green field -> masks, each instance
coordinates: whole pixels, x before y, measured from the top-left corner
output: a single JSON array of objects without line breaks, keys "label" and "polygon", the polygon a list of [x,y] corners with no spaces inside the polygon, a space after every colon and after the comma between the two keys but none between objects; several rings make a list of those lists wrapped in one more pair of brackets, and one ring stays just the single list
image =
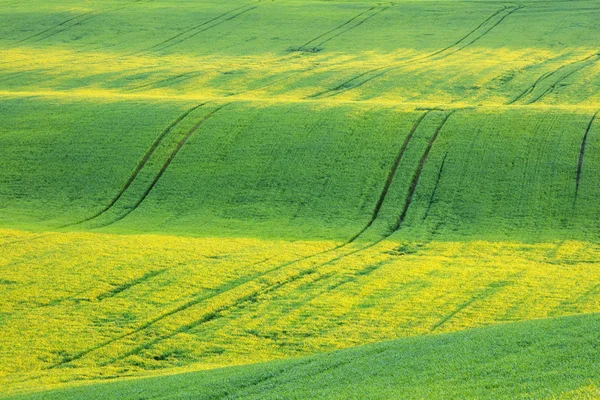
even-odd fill
[{"label": "green field", "polygon": [[596,315],[545,320],[486,328],[457,333],[393,341],[299,359],[136,380],[126,380],[115,383],[105,383],[32,395],[18,396],[13,399],[73,399],[128,398],[209,399],[217,398],[290,399],[321,398],[325,399],[454,398],[487,398],[493,390],[494,398],[539,398],[560,395],[560,399],[596,398],[600,393],[594,384],[599,366],[599,359],[588,352],[590,344],[596,342],[600,318]]},{"label": "green field", "polygon": [[385,2],[306,0],[204,1],[144,0],[30,1],[0,0],[0,369],[0,397],[47,398],[563,398],[600,398],[600,372],[596,313],[600,312],[600,42],[598,1],[526,1],[519,2],[430,0]]}]

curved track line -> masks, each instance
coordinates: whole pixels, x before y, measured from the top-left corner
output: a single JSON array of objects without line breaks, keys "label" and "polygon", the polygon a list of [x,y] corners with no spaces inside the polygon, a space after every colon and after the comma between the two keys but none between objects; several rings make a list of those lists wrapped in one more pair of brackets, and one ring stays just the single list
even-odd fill
[{"label": "curved track line", "polygon": [[159,172],[137,202],[128,210],[117,218],[108,223],[97,226],[97,228],[108,226],[123,219],[137,209],[148,196],[172,162],[178,153],[192,135],[197,132],[204,123],[220,110],[230,104],[230,103],[218,107],[202,118],[179,142]]},{"label": "curved track line", "polygon": [[[222,313],[241,306],[249,301],[253,301],[257,295],[272,292],[297,281],[307,276],[317,273],[320,268],[330,265],[344,258],[371,248],[380,243],[392,235],[398,229],[394,229],[389,232],[379,239],[360,248],[344,253],[316,266],[301,271],[281,281],[266,286],[249,294],[243,295],[232,303],[219,307],[213,311],[205,312],[202,317],[182,326],[167,334],[162,335],[142,344],[127,352],[111,360],[107,365],[119,361],[148,349],[159,343],[221,317]],[[403,215],[408,210],[413,194],[430,151],[441,130],[449,118],[455,111],[454,110],[447,114],[437,128],[423,156],[411,185],[412,193],[409,192],[405,206],[403,210]],[[335,248],[319,253],[324,254],[348,245],[352,242],[347,242]],[[315,257],[314,255],[303,258],[308,259]],[[288,265],[295,263],[297,261],[292,261]],[[273,270],[281,269],[281,267],[277,267]],[[270,272],[265,272],[263,276]]]},{"label": "curved track line", "polygon": [[245,5],[230,10],[202,23],[191,28],[185,30],[163,41],[145,49],[140,50],[140,52],[151,51],[176,39],[188,33],[207,25],[220,19],[243,8],[249,7],[249,5]]},{"label": "curved track line", "polygon": [[[363,72],[348,79],[333,88],[321,91],[306,97],[307,98],[332,97],[359,87],[394,70],[407,65],[433,60],[439,60],[459,52],[478,41],[499,25],[510,15],[523,8],[522,6],[517,6],[510,8],[505,6],[495,12],[467,34],[449,46],[426,55],[413,58],[400,62],[392,66],[385,66],[379,67]],[[506,10],[510,10],[500,18],[487,29],[482,29],[486,24]],[[358,81],[362,78],[372,73],[377,73],[362,81]]]},{"label": "curved track line", "polygon": [[578,197],[580,185],[580,181],[582,173],[583,166],[586,147],[589,134],[595,121],[600,111],[599,109],[592,117],[588,125],[582,140],[579,157],[578,164],[576,179],[576,187],[573,205],[574,208]]},{"label": "curved track line", "polygon": [[[120,6],[93,11],[90,11],[68,19],[52,27],[37,33],[26,38],[13,43],[13,46],[23,43],[32,39],[38,38],[31,43],[36,43],[61,33],[78,25],[84,22],[94,18],[102,14],[126,8],[138,3],[146,1],[153,1],[151,0],[135,0],[131,2]],[[75,22],[70,25],[69,22]],[[51,31],[56,30],[55,33]]]},{"label": "curved track line", "polygon": [[[176,308],[160,315],[129,332],[108,340],[78,353],[46,368],[53,369],[70,363],[111,345],[123,339],[128,338],[145,330],[159,322],[169,317],[222,294],[239,288],[248,283],[267,276],[284,268],[334,251],[345,247],[352,243],[360,234],[347,241],[331,248],[281,264],[266,271],[233,282],[224,286],[222,290],[207,296],[205,293],[199,294],[195,298]],[[112,360],[108,363],[113,363],[128,357],[180,333],[215,319],[225,310],[237,307],[267,290],[272,291],[316,272],[314,267],[287,278],[283,281],[268,285],[248,295],[243,295],[232,303],[207,314],[197,320],[185,325],[166,335],[161,336],[143,344]],[[347,256],[374,246],[389,237],[393,232],[391,232],[382,238],[361,248],[336,257],[320,265],[323,266],[331,264]],[[421,122],[431,110],[430,109],[417,119],[409,136],[413,135]],[[390,175],[394,175],[397,166],[395,162]],[[361,232],[362,234],[373,222],[369,223]],[[403,147],[408,146],[409,141],[405,140]],[[401,149],[401,155],[406,150]],[[383,190],[387,195],[387,190]]]},{"label": "curved track line", "polygon": [[153,89],[169,86],[174,83],[176,84],[202,75],[202,72],[194,71],[184,73],[174,76],[167,77],[153,82],[142,84],[126,89],[126,91],[133,91],[150,87]]},{"label": "curved track line", "polygon": [[457,315],[478,301],[487,299],[511,284],[512,282],[509,280],[503,280],[490,283],[482,290],[480,292],[458,306],[456,309],[440,319],[440,320],[431,327],[430,333],[435,331],[441,327]]},{"label": "curved track line", "polygon": [[441,163],[433,190],[429,200],[425,215],[424,214],[423,220],[427,219],[434,201],[442,175],[444,170],[445,164],[448,154],[447,152],[446,152]]},{"label": "curved track line", "polygon": [[550,88],[543,92],[541,96],[529,101],[527,104],[534,103],[552,91],[558,83],[562,82],[565,79],[584,68],[589,66],[592,64],[585,64],[588,61],[595,57],[600,57],[600,53],[594,53],[582,59],[562,65],[551,71],[546,72],[536,79],[531,85],[515,98],[507,103],[507,105],[511,105],[521,100],[530,94],[533,93],[537,86],[549,78],[555,75],[564,69],[581,63],[583,65],[574,69],[574,70],[559,78]]},{"label": "curved track line", "polygon": [[290,49],[293,51],[301,51],[314,42],[329,34],[334,32],[344,27],[363,15],[375,9],[377,7],[370,7],[370,8],[356,15],[350,19],[338,26],[322,34],[317,36],[300,46]]},{"label": "curved track line", "polygon": [[[310,255],[298,258],[279,265],[266,271],[236,280],[226,284],[216,290],[216,292],[208,295],[204,292],[199,293],[193,296],[193,299],[144,323],[131,331],[108,340],[90,348],[81,351],[70,357],[49,366],[45,369],[54,369],[80,359],[98,350],[100,350],[120,340],[128,338],[147,329],[159,322],[171,316],[188,309],[196,305],[238,288],[250,282],[264,277],[273,272],[276,272],[286,267],[311,258],[331,252],[345,245],[344,244]],[[269,260],[265,260],[261,262],[264,262]]]},{"label": "curved track line", "polygon": [[123,187],[111,201],[102,210],[91,216],[80,221],[59,227],[59,229],[81,224],[92,220],[100,216],[110,210],[123,195],[131,185],[139,174],[162,141],[171,131],[177,125],[191,113],[197,109],[207,104],[208,103],[202,103],[189,109],[172,122],[155,140],[147,151],[142,159],[138,164],[132,174],[128,179]]},{"label": "curved track line", "polygon": [[[547,95],[551,93],[556,89],[557,85],[561,83],[568,78],[581,70],[590,66],[595,62],[599,60],[597,59],[596,60],[586,64],[580,66],[569,72],[557,80],[539,96],[526,103],[528,104],[532,104],[542,99]],[[598,57],[600,54],[595,56]]]},{"label": "curved track line", "polygon": [[438,137],[442,129],[448,120],[455,112],[454,110],[447,114],[438,126],[434,134],[430,140],[426,149],[421,159],[418,167],[413,176],[406,201],[399,219],[393,227],[392,232],[399,230],[406,217],[408,211],[412,202],[413,197],[417,187],[424,168],[427,162],[430,152]]},{"label": "curved track line", "polygon": [[[309,52],[315,52],[320,51],[321,46],[337,37],[338,37],[349,31],[354,29],[368,21],[368,20],[389,9],[392,6],[387,6],[377,10],[378,7],[372,7],[367,10],[362,12],[340,25],[312,39],[299,47],[291,48],[290,51]],[[348,27],[348,26],[364,15],[373,11],[378,10],[358,21],[353,25]],[[324,39],[315,45],[310,45],[320,39]],[[328,37],[326,37],[331,34],[334,34]]]},{"label": "curved track line", "polygon": [[13,46],[27,41],[31,39],[35,38],[53,30],[59,28],[72,21],[83,17],[87,15],[95,13],[97,11],[91,11],[84,13],[68,19],[62,22],[47,29],[20,40],[13,43]]},{"label": "curved track line", "polygon": [[388,174],[385,184],[373,211],[371,218],[364,228],[352,237],[347,243],[351,243],[360,237],[365,231],[369,229],[377,218],[396,174],[400,163],[403,158],[408,146],[412,140],[414,134],[424,119],[432,110],[427,110],[416,120],[401,147]]},{"label": "curved track line", "polygon": [[316,45],[316,47],[319,47],[332,40],[360,26],[372,18],[385,11],[391,7],[392,6],[387,6],[389,7],[385,7],[364,19],[355,25],[341,31],[321,42]]},{"label": "curved track line", "polygon": [[200,34],[218,26],[226,22],[233,20],[239,16],[251,11],[259,7],[260,6],[256,5],[248,8],[210,25],[205,27],[204,29],[197,30],[193,33],[186,36],[178,40],[172,41],[172,39],[167,40],[164,45],[158,45],[150,51],[162,51],[169,48],[184,42]]}]

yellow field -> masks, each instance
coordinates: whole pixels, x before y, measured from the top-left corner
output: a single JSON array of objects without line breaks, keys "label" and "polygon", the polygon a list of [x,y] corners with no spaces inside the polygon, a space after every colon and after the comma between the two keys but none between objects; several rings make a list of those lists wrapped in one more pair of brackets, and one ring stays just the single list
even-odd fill
[{"label": "yellow field", "polygon": [[337,248],[334,242],[291,242],[250,239],[188,238],[167,236],[117,235],[86,233],[32,233],[14,230],[0,230],[0,269],[1,277],[0,324],[2,361],[0,385],[11,391],[25,389],[34,381],[47,385],[82,379],[130,375],[149,370],[172,367],[200,369],[286,358],[408,336],[447,332],[505,322],[600,311],[600,271],[598,267],[600,245],[573,241],[541,244],[474,242],[399,243],[390,239],[372,247],[359,243]]},{"label": "yellow field", "polygon": [[[311,100],[314,95],[332,88],[364,71],[385,67],[391,69],[386,75],[355,90],[338,92],[334,97],[316,97],[323,101],[375,100],[397,104],[420,103],[489,106],[510,104],[516,95],[542,74],[594,54],[597,50],[588,48],[571,48],[567,51],[552,51],[540,48],[508,49],[503,47],[491,49],[464,49],[457,55],[429,58],[430,54],[409,49],[397,49],[392,52],[363,51],[351,54],[331,52],[305,57],[296,53],[281,55],[274,53],[264,53],[254,56],[231,56],[220,54],[209,56],[194,56],[187,54],[169,55],[158,58],[151,55],[116,55],[111,53],[48,48],[19,48],[0,50],[0,68],[7,82],[19,79],[19,84],[11,88],[9,93],[34,92],[58,95],[62,92],[103,93],[118,97],[133,98],[150,96],[166,100],[170,98],[219,98],[225,96],[231,99]],[[600,64],[593,64],[586,68],[586,79],[592,81],[600,75]],[[587,101],[578,103],[585,106],[597,105],[600,98],[589,89]],[[72,87],[74,81],[89,82],[83,87]],[[574,103],[555,99],[548,104]],[[414,84],[414,77],[419,77],[419,85]],[[168,70],[162,69],[162,65],[170,65]],[[506,86],[503,80],[511,81]],[[393,81],[398,87],[390,86]]]}]

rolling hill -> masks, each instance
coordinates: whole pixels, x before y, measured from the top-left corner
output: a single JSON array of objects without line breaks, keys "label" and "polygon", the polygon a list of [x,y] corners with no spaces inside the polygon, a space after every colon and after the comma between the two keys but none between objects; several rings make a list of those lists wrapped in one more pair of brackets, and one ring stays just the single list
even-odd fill
[{"label": "rolling hill", "polygon": [[[595,332],[600,304],[600,176],[600,57],[597,1],[523,1],[519,2],[426,0],[385,2],[305,0],[212,1],[135,0],[27,2],[0,0],[0,392],[7,396],[38,392],[32,398],[80,398],[84,392],[113,397],[184,398],[188,396],[261,398],[318,397],[488,397],[594,397],[600,384]],[[113,378],[119,382],[43,394],[43,390],[100,380]],[[123,379],[151,375],[146,381]]]}]

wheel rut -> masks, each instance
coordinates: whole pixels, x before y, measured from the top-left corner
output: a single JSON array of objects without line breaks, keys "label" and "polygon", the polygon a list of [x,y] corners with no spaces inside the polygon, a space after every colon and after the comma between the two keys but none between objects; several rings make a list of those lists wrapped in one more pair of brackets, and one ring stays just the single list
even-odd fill
[{"label": "wheel rut", "polygon": [[509,7],[505,6],[488,17],[475,28],[452,44],[446,47],[426,55],[416,57],[401,61],[389,66],[383,66],[371,69],[358,74],[346,80],[332,88],[315,93],[306,97],[308,99],[326,98],[336,96],[343,93],[357,88],[373,80],[381,77],[392,71],[396,70],[405,66],[443,59],[459,52],[470,46],[483,38],[490,32],[502,23],[508,17],[524,7],[520,6],[515,6]]},{"label": "wheel rut", "polygon": [[146,199],[189,138],[197,132],[207,120],[211,118],[228,104],[217,107],[207,113],[196,123],[190,127],[190,115],[209,103],[203,103],[187,110],[174,121],[157,137],[124,185],[111,201],[101,210],[93,215],[75,223],[60,227],[65,228],[80,225],[90,228],[101,228],[122,220],[138,208]]},{"label": "wheel rut", "polygon": [[256,9],[260,6],[260,1],[254,3],[234,8],[215,17],[185,30],[162,41],[154,45],[134,53],[136,55],[142,55],[152,53],[150,52],[162,51],[186,41],[200,34],[216,27],[222,24],[232,20],[240,16]]},{"label": "wheel rut", "polygon": [[50,38],[84,23],[105,13],[116,11],[144,2],[153,1],[151,0],[135,0],[120,6],[104,8],[104,9],[82,13],[78,15],[67,19],[51,27],[31,35],[13,43],[12,47],[15,47],[21,44],[29,42],[30,43],[36,43]]},{"label": "wheel rut", "polygon": [[507,105],[520,104],[532,104],[539,101],[552,92],[564,81],[571,76],[586,68],[591,66],[600,60],[600,52],[596,52],[579,60],[562,65],[555,69],[547,72],[538,77],[535,81],[516,97],[508,102]]},{"label": "wheel rut", "polygon": [[306,52],[315,53],[323,50],[322,46],[326,43],[354,29],[363,24],[372,18],[392,7],[392,5],[382,7],[380,6],[373,6],[366,10],[359,13],[340,25],[317,36],[300,46],[290,48],[289,50],[293,52]]},{"label": "wheel rut", "polygon": [[[224,316],[228,312],[256,301],[258,296],[274,292],[303,279],[316,279],[326,273],[326,267],[332,265],[346,257],[361,252],[378,244],[393,234],[393,229],[378,239],[358,248],[348,248],[355,239],[351,239],[346,242],[326,250],[281,264],[262,272],[233,281],[211,295],[203,293],[183,304],[119,336],[82,351],[49,367],[51,369],[69,365],[84,357],[94,354],[101,359],[100,365],[110,365],[125,360],[129,357],[151,349],[158,344],[174,337],[179,334],[193,330]],[[389,190],[396,174],[402,157],[418,128],[431,111],[419,115],[405,139],[386,179],[386,184],[375,207],[380,209]],[[403,215],[408,207],[430,152],[444,125],[452,113],[445,115],[428,142],[425,151],[420,160],[412,180],[406,203],[402,209]],[[374,267],[370,265],[363,274],[368,274]],[[176,323],[178,328],[172,329],[161,326],[171,326]]]},{"label": "wheel rut", "polygon": [[583,137],[580,149],[579,155],[577,172],[576,177],[576,186],[573,204],[573,207],[575,207],[577,200],[580,188],[580,182],[582,174],[583,167],[588,137],[600,111],[598,109],[594,114],[589,122]]}]

